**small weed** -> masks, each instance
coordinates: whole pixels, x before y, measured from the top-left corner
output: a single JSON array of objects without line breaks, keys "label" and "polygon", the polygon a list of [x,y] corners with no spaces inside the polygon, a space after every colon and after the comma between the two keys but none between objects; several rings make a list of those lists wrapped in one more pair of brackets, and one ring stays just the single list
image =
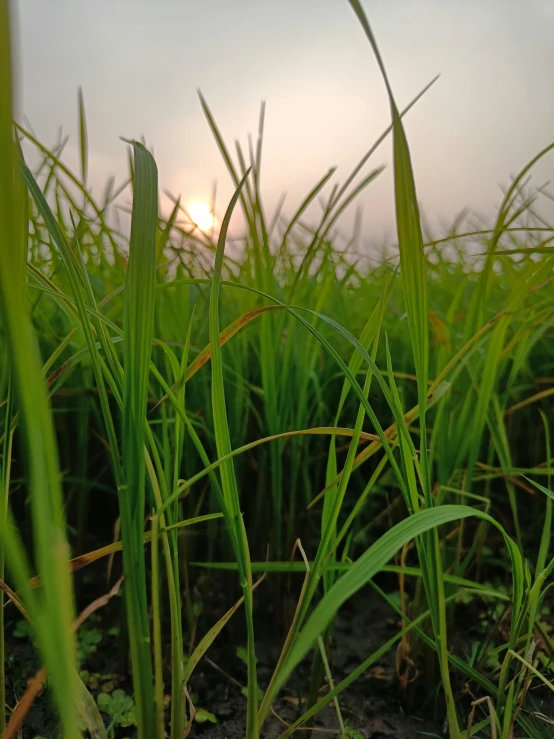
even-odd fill
[{"label": "small weed", "polygon": [[77,644],[77,657],[80,662],[84,661],[97,651],[97,647],[101,643],[103,636],[102,632],[96,628],[91,628],[89,629],[83,628],[79,630]]},{"label": "small weed", "polygon": [[127,695],[123,689],[116,689],[110,694],[104,692],[100,692],[97,697],[97,702],[100,710],[111,718],[111,724],[123,727],[136,726],[136,721],[135,704],[133,698]]},{"label": "small weed", "polygon": [[364,737],[359,732],[359,731],[351,727],[345,725],[344,729],[344,733],[347,738],[350,739],[364,739]]},{"label": "small weed", "polygon": [[212,713],[202,708],[196,710],[194,718],[195,721],[200,724],[208,722],[216,724],[217,720],[216,716]]}]

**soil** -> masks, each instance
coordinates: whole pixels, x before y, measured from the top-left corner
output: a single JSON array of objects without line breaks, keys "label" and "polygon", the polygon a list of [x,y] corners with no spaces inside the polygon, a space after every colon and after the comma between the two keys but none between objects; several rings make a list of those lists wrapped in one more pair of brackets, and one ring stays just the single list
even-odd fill
[{"label": "soil", "polygon": [[[438,722],[424,717],[421,710],[410,709],[400,691],[396,678],[394,649],[340,695],[340,706],[344,722],[353,737],[371,738],[390,737],[405,739],[426,735],[443,736]],[[246,683],[246,666],[237,656],[237,648],[244,645],[240,615],[236,615],[232,628],[220,635],[193,674],[189,688],[198,708],[203,708],[215,715],[217,722],[194,723],[189,736],[210,739],[243,739],[246,720],[246,700],[240,687]],[[377,598],[371,599],[366,596],[344,609],[335,622],[330,656],[333,678],[337,682],[344,678],[370,654],[398,631],[398,621]],[[123,668],[118,650],[119,637],[110,631],[119,621],[120,600],[116,600],[87,622],[87,628],[97,630],[102,634],[100,643],[80,664],[91,675],[93,695],[119,688],[132,695],[131,683]],[[27,682],[40,667],[34,647],[28,638],[11,636],[17,617],[8,625],[7,654],[7,703],[13,706],[24,692]],[[263,739],[276,739],[297,718],[310,675],[311,663],[306,659],[295,672],[294,678],[282,693],[263,729]],[[34,703],[24,723],[22,739],[58,739],[58,725],[46,691]],[[275,639],[270,640],[270,633],[264,633],[260,625],[257,648],[258,656],[258,682],[263,689],[268,683],[286,633],[284,626]],[[339,724],[332,702],[308,724],[315,729],[311,734],[314,739],[338,736]],[[199,628],[200,634],[221,615],[221,589],[218,596],[205,605]],[[123,739],[135,736],[134,727],[115,727],[115,737]],[[309,737],[310,733],[304,730],[298,734]],[[94,684],[94,675],[98,675],[98,685]]]},{"label": "soil", "polygon": [[[425,659],[417,658],[418,679],[403,689],[399,683],[396,667],[396,651],[394,647],[338,697],[344,723],[352,739],[413,739],[424,736],[444,737],[444,697],[438,689],[424,689],[439,684],[436,675],[425,675]],[[240,687],[246,683],[246,666],[236,654],[245,643],[240,611],[216,640],[193,674],[188,688],[196,706],[212,713],[218,722],[194,723],[189,736],[210,739],[243,739],[246,722],[246,700]],[[329,658],[334,681],[339,682],[373,652],[399,631],[399,618],[367,587],[342,609],[335,622]],[[87,628],[100,633],[100,642],[82,659],[81,668],[88,671],[92,695],[122,689],[132,696],[132,686],[119,650],[123,639],[115,632],[120,620],[121,598],[115,599],[87,622]],[[11,636],[17,615],[7,612],[7,703],[13,707],[24,691],[27,681],[41,667],[30,639]],[[305,698],[311,670],[311,661],[305,660],[297,669],[274,706],[274,713],[265,723],[262,734],[264,739],[277,739],[302,711],[300,707]],[[267,685],[286,634],[284,619],[278,629],[279,614],[271,613],[266,607],[274,598],[257,599],[267,610],[257,613],[258,682],[262,689]],[[46,691],[35,702],[25,721],[21,739],[59,739],[58,726]],[[198,634],[203,635],[230,605],[223,587],[214,587],[215,582],[212,578],[204,587],[209,587],[210,595],[202,594],[203,611],[198,624]],[[459,606],[458,619],[452,631],[451,648],[460,656],[467,658],[474,638],[471,632],[478,615],[470,607]],[[300,730],[296,735],[322,739],[339,736],[339,725],[335,707],[331,703],[308,724],[314,731]],[[473,698],[463,680],[456,677],[453,688],[467,716]],[[115,726],[114,739],[133,739],[136,735],[134,727]],[[91,593],[86,591],[80,594],[84,602],[90,602]],[[98,582],[92,570],[88,575],[91,583]],[[551,715],[546,705],[540,705],[541,712]],[[485,716],[483,707],[476,722]]]},{"label": "soil", "polygon": [[[339,700],[344,723],[351,732],[351,736],[372,739],[387,737],[406,739],[427,735],[444,736],[438,723],[409,710],[402,698],[396,678],[394,649],[341,694]],[[365,600],[362,607],[346,611],[336,620],[333,635],[334,646],[330,655],[333,678],[337,683],[344,678],[368,656],[398,631],[398,622],[390,616],[390,610],[378,603]],[[197,669],[191,684],[202,706],[211,706],[218,719],[217,724],[196,725],[190,735],[215,739],[243,739],[244,733],[246,704],[239,687],[223,677],[213,665],[205,663]],[[310,678],[311,662],[305,660],[295,672],[294,679],[285,689],[274,707],[274,713],[264,725],[263,739],[277,739],[301,712],[298,707]],[[339,736],[339,724],[334,706],[330,704],[307,725],[316,729],[310,734],[315,739]],[[278,658],[280,644],[264,642],[258,647],[258,678],[261,685],[266,686]],[[233,646],[220,644],[211,651],[210,658],[217,666],[228,664],[234,650]],[[300,736],[310,736],[309,731],[297,731]]]}]

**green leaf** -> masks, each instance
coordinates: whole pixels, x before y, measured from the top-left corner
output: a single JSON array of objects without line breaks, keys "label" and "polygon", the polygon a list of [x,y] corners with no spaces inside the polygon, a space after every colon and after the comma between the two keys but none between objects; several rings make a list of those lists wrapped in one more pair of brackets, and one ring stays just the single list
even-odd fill
[{"label": "green leaf", "polygon": [[210,722],[216,724],[217,720],[216,716],[212,713],[202,708],[196,710],[194,717],[195,722],[202,724],[203,723]]},{"label": "green leaf", "polygon": [[512,560],[514,584],[514,600],[518,612],[523,593],[523,565],[520,553],[516,545],[496,521],[486,514],[466,506],[454,505],[445,505],[438,508],[423,510],[402,521],[387,532],[356,561],[347,573],[338,579],[315,608],[297,637],[292,647],[275,684],[275,691],[282,687],[293,670],[313,646],[319,635],[323,633],[341,606],[353,595],[373,578],[405,543],[436,527],[455,520],[475,516],[489,522],[501,532],[508,547]]},{"label": "green leaf", "polygon": [[550,499],[554,500],[554,492],[553,492],[539,483],[531,479],[525,475],[522,476],[530,483],[539,491],[546,495]]},{"label": "green leaf", "polygon": [[223,512],[239,568],[245,606],[247,630],[248,676],[247,739],[256,739],[258,733],[257,724],[257,703],[258,705],[252,602],[252,575],[248,542],[241,512],[237,482],[231,457],[231,448],[223,376],[220,340],[219,315],[219,298],[225,243],[230,222],[233,211],[250,171],[248,170],[239,184],[228,207],[220,229],[210,295],[209,316],[209,330],[212,355],[212,406],[216,444],[218,456],[226,458],[220,467],[221,480],[224,508]]},{"label": "green leaf", "polygon": [[156,275],[156,234],[158,217],[157,169],[153,158],[142,144],[134,142],[134,192],[128,265],[125,286],[124,325],[124,362],[122,451],[125,485],[119,492],[125,583],[124,589],[129,623],[131,658],[140,738],[151,739],[155,736],[153,678],[147,603],[145,558],[142,532],[145,513],[145,425],[153,335]]},{"label": "green leaf", "polygon": [[88,139],[86,119],[84,100],[82,88],[79,86],[78,96],[79,118],[79,143],[81,162],[81,176],[83,185],[86,185],[88,172]]}]

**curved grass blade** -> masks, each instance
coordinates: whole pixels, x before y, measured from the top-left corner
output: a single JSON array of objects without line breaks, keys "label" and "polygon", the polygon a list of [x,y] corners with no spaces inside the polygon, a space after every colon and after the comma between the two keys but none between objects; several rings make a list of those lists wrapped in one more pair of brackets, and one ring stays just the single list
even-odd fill
[{"label": "curved grass blade", "polygon": [[[370,44],[382,75],[390,104],[393,127],[393,138],[395,205],[403,289],[417,380],[420,427],[420,475],[426,507],[430,509],[433,505],[427,447],[426,412],[429,364],[429,340],[426,265],[418,204],[410,153],[403,125],[383,61],[374,36],[359,0],[349,0]],[[442,572],[442,561],[437,533],[434,529],[418,545],[423,567],[428,568],[426,575],[426,592],[432,613],[436,639],[442,646],[439,657],[451,739],[457,739],[460,733],[449,673],[448,656],[446,646],[446,619]]]},{"label": "curved grass blade", "polygon": [[[71,559],[68,563],[70,571],[73,572],[85,567],[102,558],[123,550],[123,543],[121,540]],[[199,516],[184,520],[160,529],[160,534],[165,531],[176,530],[198,524],[222,518],[222,513],[213,513]],[[37,575],[29,580],[29,587],[34,588],[39,587],[42,583],[42,579],[41,575]],[[143,543],[145,544],[151,541],[152,535],[151,531],[143,532]]]},{"label": "curved grass blade", "polygon": [[513,566],[514,596],[515,610],[519,611],[523,595],[523,562],[518,548],[498,523],[488,515],[475,509],[458,505],[446,505],[432,509],[425,509],[413,515],[396,525],[387,532],[360,557],[345,575],[340,578],[317,605],[299,634],[275,683],[275,695],[333,618],[343,603],[374,577],[404,544],[430,530],[446,523],[473,516],[487,521],[496,527],[502,535],[509,551]]}]

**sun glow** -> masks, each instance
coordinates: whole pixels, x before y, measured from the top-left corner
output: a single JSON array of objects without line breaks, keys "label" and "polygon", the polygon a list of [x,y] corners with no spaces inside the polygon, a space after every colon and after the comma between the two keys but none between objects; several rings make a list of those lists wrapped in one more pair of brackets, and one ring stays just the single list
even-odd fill
[{"label": "sun glow", "polygon": [[202,231],[207,231],[211,230],[214,224],[214,217],[210,207],[206,202],[198,200],[190,203],[188,207],[188,212],[194,224]]}]

